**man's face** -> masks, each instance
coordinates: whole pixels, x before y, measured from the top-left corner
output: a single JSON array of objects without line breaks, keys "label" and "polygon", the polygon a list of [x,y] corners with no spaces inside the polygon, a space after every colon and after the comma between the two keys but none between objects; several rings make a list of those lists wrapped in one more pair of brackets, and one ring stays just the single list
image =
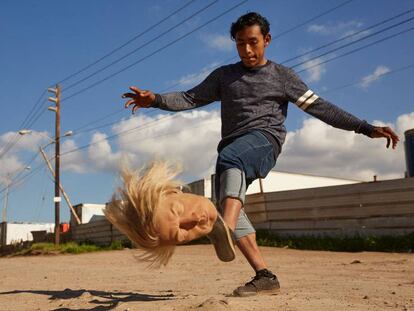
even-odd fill
[{"label": "man's face", "polygon": [[271,37],[269,33],[265,36],[262,35],[259,25],[253,25],[251,26],[247,26],[242,29],[236,33],[235,39],[238,53],[241,60],[243,64],[247,67],[253,67],[258,66],[265,65],[267,60],[265,58],[265,49],[271,41]]}]

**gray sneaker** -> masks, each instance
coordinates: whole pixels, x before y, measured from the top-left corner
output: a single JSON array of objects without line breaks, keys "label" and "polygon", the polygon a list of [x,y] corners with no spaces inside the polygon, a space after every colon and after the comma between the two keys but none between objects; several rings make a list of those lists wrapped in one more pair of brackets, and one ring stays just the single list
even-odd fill
[{"label": "gray sneaker", "polygon": [[214,223],[212,231],[207,235],[208,238],[214,246],[216,253],[218,257],[221,261],[227,262],[231,261],[235,259],[235,248],[232,236],[232,233],[230,229],[226,224],[220,215],[218,214],[216,222]]},{"label": "gray sneaker", "polygon": [[249,282],[244,285],[239,287],[233,291],[233,295],[243,297],[253,296],[259,294],[268,294],[277,293],[280,289],[280,285],[278,280],[276,276],[270,270],[264,269],[257,272],[255,277]]}]

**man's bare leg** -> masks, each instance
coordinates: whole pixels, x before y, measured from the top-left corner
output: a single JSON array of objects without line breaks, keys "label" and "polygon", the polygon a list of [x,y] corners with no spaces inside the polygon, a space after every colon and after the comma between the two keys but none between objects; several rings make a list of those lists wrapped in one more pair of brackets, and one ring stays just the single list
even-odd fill
[{"label": "man's bare leg", "polygon": [[[267,266],[257,245],[255,232],[241,238],[237,241],[237,245],[251,266],[255,270],[256,275],[253,279],[242,286],[240,286],[233,291],[233,295],[238,296],[250,296],[255,295],[259,292],[263,292],[274,293],[280,289],[280,285],[276,276],[271,271],[267,270]],[[242,204],[240,200],[232,198],[226,198],[223,202],[223,218],[227,225],[233,230],[235,229],[242,206]]]},{"label": "man's bare leg", "polygon": [[[241,238],[237,241],[237,245],[252,267],[256,271],[258,271],[267,268],[256,241],[256,234],[254,233]],[[233,198],[226,198],[223,202],[223,219],[233,232],[235,229],[242,205],[241,201],[237,199]]]},{"label": "man's bare leg", "polygon": [[237,240],[237,244],[239,248],[245,257],[248,261],[252,268],[256,271],[257,271],[268,268],[261,253],[258,247],[256,240],[256,234],[252,233]]}]

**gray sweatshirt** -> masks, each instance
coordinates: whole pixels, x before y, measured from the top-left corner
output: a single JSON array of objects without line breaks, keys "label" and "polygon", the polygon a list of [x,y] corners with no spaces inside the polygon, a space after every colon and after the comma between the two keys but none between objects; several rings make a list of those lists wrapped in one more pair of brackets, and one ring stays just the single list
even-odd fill
[{"label": "gray sweatshirt", "polygon": [[241,62],[220,67],[216,69],[200,84],[185,92],[176,92],[161,94],[156,94],[156,98],[152,106],[169,111],[181,111],[200,107],[216,101],[221,101],[222,139],[219,145],[219,150],[234,138],[252,130],[260,130],[275,146],[275,150],[280,150],[285,140],[286,130],[284,123],[287,116],[288,102],[292,102],[305,112],[317,118],[334,127],[370,136],[374,127],[365,121],[359,119],[320,97],[311,90],[307,86],[293,70],[276,63],[269,61],[265,65],[253,68],[245,68]]}]

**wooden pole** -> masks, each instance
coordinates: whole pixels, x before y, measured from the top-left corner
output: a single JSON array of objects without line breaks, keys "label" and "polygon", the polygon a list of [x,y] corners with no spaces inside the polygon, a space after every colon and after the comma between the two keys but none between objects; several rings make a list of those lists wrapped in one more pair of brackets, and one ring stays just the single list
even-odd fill
[{"label": "wooden pole", "polygon": [[55,203],[55,244],[58,245],[60,244],[60,202],[61,200],[59,183],[60,185],[60,86],[56,84],[56,91],[57,89],[56,98],[56,111],[55,134],[55,195],[54,199]]},{"label": "wooden pole", "polygon": [[[59,183],[60,190],[61,190],[64,197],[72,213],[76,220],[77,224],[81,224],[81,222],[75,210],[72,205],[70,200],[61,183]],[[49,160],[48,160],[46,155],[43,149],[40,147],[39,149],[41,154],[45,161],[54,179],[55,179],[55,173]]]},{"label": "wooden pole", "polygon": [[262,178],[259,178],[259,182],[260,192],[262,195],[264,191],[263,192],[263,187]]},{"label": "wooden pole", "polygon": [[7,207],[8,205],[9,189],[11,181],[11,176],[9,172],[7,175],[7,181],[6,192],[4,196],[4,201],[2,213],[2,222],[7,222]]}]

